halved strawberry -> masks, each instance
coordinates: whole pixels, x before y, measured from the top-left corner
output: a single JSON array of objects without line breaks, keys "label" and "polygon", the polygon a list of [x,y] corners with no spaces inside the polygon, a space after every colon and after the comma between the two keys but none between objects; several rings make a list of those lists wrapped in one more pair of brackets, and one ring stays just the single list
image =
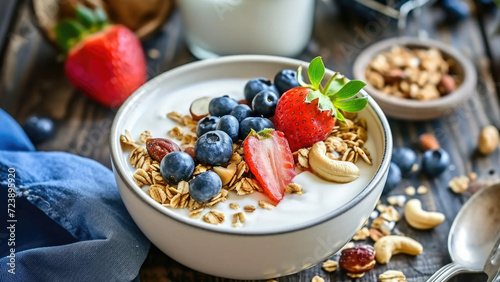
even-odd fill
[{"label": "halved strawberry", "polygon": [[265,129],[257,133],[253,130],[243,143],[244,154],[244,158],[252,172],[262,187],[266,195],[274,202],[280,202],[283,198],[286,186],[291,183],[293,179],[296,175],[293,156],[287,141],[282,132],[271,129]]}]

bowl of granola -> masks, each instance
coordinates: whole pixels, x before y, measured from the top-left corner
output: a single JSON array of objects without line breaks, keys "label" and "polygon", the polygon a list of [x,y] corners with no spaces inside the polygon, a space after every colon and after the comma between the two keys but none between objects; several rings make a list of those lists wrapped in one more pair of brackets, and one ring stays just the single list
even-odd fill
[{"label": "bowl of granola", "polygon": [[[151,80],[133,94],[119,109],[112,126],[110,140],[112,166],[121,196],[131,216],[149,240],[170,257],[195,270],[217,276],[236,279],[268,279],[298,272],[325,260],[345,245],[364,224],[378,201],[387,177],[392,147],[392,138],[387,120],[375,101],[362,90],[364,83],[350,80],[325,68],[317,58],[309,64],[298,60],[273,56],[241,55],[194,62],[169,71]],[[302,65],[320,71],[309,71],[311,84],[305,83],[300,73],[294,72]],[[311,118],[310,106],[329,108],[337,113],[334,117],[323,109],[315,118]],[[322,77],[329,78],[328,87],[319,87]],[[332,105],[318,97],[328,93]]]},{"label": "bowl of granola", "polygon": [[355,79],[367,81],[366,91],[375,99],[387,116],[408,120],[426,120],[438,118],[452,111],[464,103],[474,93],[477,80],[476,72],[472,62],[457,50],[449,45],[435,40],[406,37],[385,39],[368,47],[358,56],[354,64],[353,71]]}]

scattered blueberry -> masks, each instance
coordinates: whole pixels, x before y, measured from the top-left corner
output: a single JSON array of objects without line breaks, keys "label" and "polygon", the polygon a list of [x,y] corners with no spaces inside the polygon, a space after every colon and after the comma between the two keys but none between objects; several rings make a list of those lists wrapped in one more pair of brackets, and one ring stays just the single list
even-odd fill
[{"label": "scattered blueberry", "polygon": [[188,181],[191,177],[193,173],[195,165],[192,157],[188,154],[184,152],[176,151],[168,154],[163,158],[160,164],[160,171],[163,177],[168,183],[173,185],[177,184],[181,181]]},{"label": "scattered blueberry", "polygon": [[210,115],[219,117],[230,114],[233,109],[238,105],[238,102],[234,99],[228,96],[229,95],[223,95],[225,96],[215,98],[210,101],[209,106],[209,111]]},{"label": "scattered blueberry", "polygon": [[189,182],[189,192],[191,197],[195,200],[201,202],[205,202],[209,200],[220,192],[222,186],[222,182],[219,176],[215,172],[211,171],[207,171],[198,175],[194,179]]},{"label": "scattered blueberry", "polygon": [[222,117],[221,117],[218,123],[217,124],[216,129],[219,130],[223,131],[228,134],[231,138],[233,142],[234,142],[238,141],[239,127],[239,123],[237,119],[234,116],[230,115],[226,115]]},{"label": "scattered blueberry", "polygon": [[209,116],[202,118],[198,123],[196,129],[196,134],[198,138],[207,132],[211,131],[216,130],[217,123],[218,123],[220,118],[215,116]]},{"label": "scattered blueberry", "polygon": [[29,116],[24,125],[24,129],[26,133],[34,145],[36,145],[48,140],[53,136],[54,132],[54,123],[50,118],[33,115],[34,116]]},{"label": "scattered blueberry", "polygon": [[274,125],[269,119],[260,117],[251,117],[244,119],[240,124],[239,133],[239,137],[242,141],[243,140],[247,137],[251,130],[252,129],[257,132],[258,132],[266,128],[275,128]]},{"label": "scattered blueberry", "polygon": [[230,114],[234,116],[238,121],[240,124],[245,118],[250,117],[251,117],[253,113],[251,108],[247,105],[243,104],[239,104],[234,108],[233,109]]},{"label": "scattered blueberry", "polygon": [[443,7],[446,13],[447,20],[454,22],[465,19],[470,16],[470,10],[469,5],[465,2],[461,0],[444,0],[443,5]]},{"label": "scattered blueberry", "polygon": [[252,106],[256,115],[268,118],[273,116],[275,112],[276,106],[278,102],[278,96],[273,91],[265,90],[263,91],[258,93],[254,98],[252,102]]},{"label": "scattered blueberry", "polygon": [[300,86],[297,80],[297,72],[294,70],[288,69],[284,69],[277,73],[274,78],[274,82],[275,86],[281,95],[285,92],[295,87],[296,87]]},{"label": "scattered blueberry", "polygon": [[414,172],[418,171],[418,159],[416,153],[412,149],[405,147],[401,147],[403,148],[396,148],[393,152],[391,161],[398,165],[401,171],[404,176],[408,176]]},{"label": "scattered blueberry", "polygon": [[388,174],[386,182],[383,190],[382,195],[386,195],[390,193],[393,190],[401,183],[402,177],[401,171],[399,167],[396,163],[390,161],[390,165]]},{"label": "scattered blueberry", "polygon": [[252,102],[254,97],[260,92],[264,90],[270,90],[274,92],[278,95],[279,95],[278,91],[274,85],[268,79],[264,78],[255,78],[248,81],[244,88],[244,95],[246,100],[250,105]]},{"label": "scattered blueberry", "polygon": [[200,163],[211,166],[216,166],[221,165],[229,161],[232,155],[233,148],[232,147],[233,143],[230,136],[226,133],[219,130],[214,130],[206,133],[199,138],[195,143],[194,150],[196,158]]},{"label": "scattered blueberry", "polygon": [[449,155],[445,150],[441,149],[435,150],[428,150],[424,152],[422,160],[422,168],[424,172],[431,176],[437,176],[444,172],[450,164],[450,159]]}]

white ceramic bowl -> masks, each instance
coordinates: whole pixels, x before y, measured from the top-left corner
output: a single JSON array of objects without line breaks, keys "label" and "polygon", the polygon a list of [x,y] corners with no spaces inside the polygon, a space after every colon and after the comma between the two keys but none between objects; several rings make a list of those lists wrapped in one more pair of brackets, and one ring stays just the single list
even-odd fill
[{"label": "white ceramic bowl", "polygon": [[442,42],[430,39],[426,39],[407,37],[391,38],[380,41],[366,48],[356,59],[353,68],[354,78],[361,80],[366,81],[365,70],[372,59],[379,54],[385,52],[398,45],[410,48],[435,48],[441,51],[444,57],[453,59],[457,63],[456,71],[456,75],[462,78],[462,82],[458,88],[452,92],[438,99],[426,101],[422,101],[410,99],[406,99],[388,95],[369,84],[365,87],[366,91],[376,100],[387,116],[400,119],[409,120],[426,120],[435,119],[451,112],[464,103],[474,94],[477,81],[476,71],[473,63],[457,50],[451,46]]},{"label": "white ceramic bowl", "polygon": [[[131,130],[144,113],[156,108],[161,99],[170,99],[188,104],[193,100],[189,96],[195,92],[214,91],[197,85],[211,85],[223,92],[232,90],[242,92],[243,86],[248,79],[256,77],[266,77],[271,78],[280,70],[286,68],[296,69],[302,61],[278,57],[253,55],[243,55],[200,61],[182,66],[162,74],[148,82],[129,98],[120,109],[114,120],[110,137],[111,158],[115,177],[124,203],[135,222],[153,244],[175,260],[193,269],[212,275],[236,279],[266,279],[295,273],[312,266],[326,259],[339,250],[362,226],[374,208],[386,181],[392,149],[392,139],[388,123],[384,115],[373,99],[369,98],[369,105],[359,114],[367,119],[374,162],[373,175],[369,175],[365,185],[356,190],[348,184],[343,188],[347,195],[345,201],[322,215],[300,222],[260,229],[224,228],[193,220],[158,204],[134,183],[130,166],[127,159],[127,154],[122,151],[119,138],[126,129]],[[325,189],[341,189],[330,183],[313,179],[310,185],[323,185]],[[157,119],[164,118],[164,113],[157,113]],[[333,72],[327,70],[327,75],[331,76]],[[175,95],[189,89],[182,95]],[[337,199],[331,199],[333,204]]]}]

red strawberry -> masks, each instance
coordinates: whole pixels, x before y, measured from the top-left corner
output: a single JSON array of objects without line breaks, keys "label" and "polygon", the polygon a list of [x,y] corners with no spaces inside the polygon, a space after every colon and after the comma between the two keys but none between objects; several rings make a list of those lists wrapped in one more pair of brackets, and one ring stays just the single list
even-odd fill
[{"label": "red strawberry", "polygon": [[244,154],[244,158],[252,172],[262,187],[265,193],[272,201],[277,202],[281,201],[284,195],[286,186],[291,183],[294,177],[296,176],[293,156],[287,141],[282,132],[277,131],[270,129],[266,129],[256,133],[252,130],[251,134],[246,138],[243,144]]},{"label": "red strawberry", "polygon": [[102,11],[96,12],[82,6],[77,9],[78,21],[66,20],[60,23],[56,28],[59,43],[68,53],[65,65],[65,73],[72,84],[86,95],[107,107],[118,107],[140,86],[145,83],[147,77],[145,57],[140,42],[132,31],[121,25],[108,25],[102,17]]},{"label": "red strawberry", "polygon": [[296,151],[301,148],[308,147],[319,141],[324,140],[331,132],[335,124],[335,117],[331,114],[329,110],[323,111],[319,110],[318,105],[318,98],[309,103],[304,102],[308,93],[314,90],[307,87],[296,87],[284,93],[280,99],[276,108],[274,119],[275,128],[283,132],[287,139],[292,152]]},{"label": "red strawberry", "polygon": [[317,142],[325,139],[331,132],[337,119],[345,123],[344,118],[338,108],[348,112],[355,112],[360,110],[366,106],[367,102],[367,97],[358,98],[354,97],[366,84],[363,82],[354,80],[346,83],[345,77],[336,78],[337,73],[332,76],[324,88],[320,85],[325,73],[325,69],[320,57],[316,57],[310,64],[308,68],[309,77],[311,84],[304,83],[301,78],[301,67],[299,67],[298,73],[299,83],[303,87],[296,87],[285,92],[279,100],[276,109],[274,117],[274,123],[277,130],[282,131],[287,139],[292,151],[311,146]]}]

